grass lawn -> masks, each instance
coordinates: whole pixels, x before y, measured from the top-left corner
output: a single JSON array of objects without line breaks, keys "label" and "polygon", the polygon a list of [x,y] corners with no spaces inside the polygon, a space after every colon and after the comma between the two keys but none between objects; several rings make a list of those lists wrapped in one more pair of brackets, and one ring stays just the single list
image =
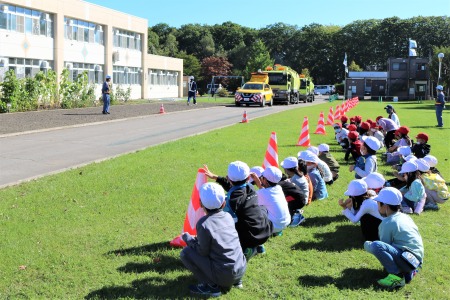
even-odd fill
[{"label": "grass lawn", "polygon": [[[423,268],[412,282],[402,289],[390,292],[377,288],[376,279],[386,276],[376,258],[364,251],[360,228],[341,215],[337,202],[355,174],[348,172],[348,164],[343,160],[344,154],[334,141],[332,127],[326,126],[327,136],[313,134],[321,110],[326,118],[330,105],[336,106],[339,101],[310,107],[299,106],[295,109],[200,135],[168,143],[114,159],[0,190],[0,250],[0,299],[49,299],[184,298],[190,296],[186,285],[196,283],[179,259],[180,249],[170,248],[168,242],[180,233],[198,168],[205,164],[215,173],[224,175],[229,161],[240,160],[247,162],[250,167],[262,164],[271,132],[277,132],[279,162],[305,148],[296,146],[304,116],[308,116],[311,141],[313,145],[329,143],[333,154],[341,164],[340,179],[328,189],[330,197],[326,200],[314,202],[305,209],[306,222],[299,227],[285,229],[283,236],[271,239],[266,244],[267,255],[254,257],[249,263],[242,290],[234,289],[223,298],[230,299],[345,299],[401,299],[448,299],[450,292],[450,233],[449,204],[442,204],[440,211],[428,211],[418,216],[412,216],[419,228],[425,243],[425,259]],[[444,122],[448,128],[439,129],[434,127],[436,121],[432,101],[419,104],[410,102],[394,103],[402,124],[410,126],[412,138],[421,131],[429,133],[432,152],[439,160],[438,168],[446,179],[450,180],[449,149],[449,131],[450,119],[448,111],[444,111]],[[385,115],[385,102],[361,102],[346,115],[362,115],[364,119]],[[388,178],[392,177],[389,167],[379,161],[379,170]]]}]

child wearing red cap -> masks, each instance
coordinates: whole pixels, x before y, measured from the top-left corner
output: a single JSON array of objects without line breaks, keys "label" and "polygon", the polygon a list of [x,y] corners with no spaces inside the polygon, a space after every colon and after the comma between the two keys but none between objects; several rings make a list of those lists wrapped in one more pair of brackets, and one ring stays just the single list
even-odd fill
[{"label": "child wearing red cap", "polygon": [[416,143],[412,146],[411,151],[417,158],[422,158],[429,154],[431,149],[430,150],[431,146],[427,144],[429,137],[426,133],[418,133],[416,137]]},{"label": "child wearing red cap", "polygon": [[361,140],[359,140],[359,136],[358,132],[354,131],[350,131],[348,135],[349,145],[345,154],[344,160],[348,161],[349,157],[350,153],[356,162],[357,160],[361,155],[360,149],[361,149],[362,144],[363,144]]},{"label": "child wearing red cap", "polygon": [[345,116],[343,116],[340,118],[341,122],[341,127],[343,128],[347,128],[348,124],[347,122],[348,120],[347,116],[343,115]]},{"label": "child wearing red cap", "polygon": [[406,126],[400,126],[395,132],[395,136],[397,140],[388,150],[388,152],[392,153],[396,151],[400,146],[407,146],[411,147],[412,146],[412,142],[408,134],[411,130]]}]

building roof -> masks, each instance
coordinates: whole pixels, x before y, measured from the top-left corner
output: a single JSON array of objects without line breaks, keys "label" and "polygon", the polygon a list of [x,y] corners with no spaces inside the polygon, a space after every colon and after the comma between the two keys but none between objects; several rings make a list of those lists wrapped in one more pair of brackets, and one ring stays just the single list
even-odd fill
[{"label": "building roof", "polygon": [[351,78],[387,78],[388,74],[388,72],[367,71],[358,72],[354,71],[350,71],[348,77]]}]

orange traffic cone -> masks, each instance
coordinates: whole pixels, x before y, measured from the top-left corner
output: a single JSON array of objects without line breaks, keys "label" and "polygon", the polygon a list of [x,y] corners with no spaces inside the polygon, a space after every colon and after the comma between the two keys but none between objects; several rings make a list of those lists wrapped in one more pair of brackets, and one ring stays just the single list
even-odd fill
[{"label": "orange traffic cone", "polygon": [[249,121],[247,117],[247,115],[246,111],[244,111],[243,116],[241,123],[248,123]]},{"label": "orange traffic cone", "polygon": [[[205,214],[200,204],[199,190],[203,184],[207,182],[207,178],[204,169],[198,169],[196,181],[192,191],[190,202],[188,208],[186,215],[182,232],[187,232],[192,235],[196,235],[196,224],[199,219]],[[174,238],[170,243],[171,246],[176,247],[185,247],[186,243],[182,240],[181,234]]]},{"label": "orange traffic cone", "polygon": [[163,104],[161,104],[159,114],[164,114],[165,112]]},{"label": "orange traffic cone", "polygon": [[271,135],[267,149],[265,155],[264,161],[262,167],[265,169],[270,166],[272,166],[279,167],[278,160],[278,151],[276,133],[272,131]]},{"label": "orange traffic cone", "polygon": [[341,116],[340,106],[338,104],[336,107],[334,118],[334,120],[340,120]]},{"label": "orange traffic cone", "polygon": [[330,107],[329,112],[327,119],[327,125],[333,125],[334,123],[333,108],[334,107]]},{"label": "orange traffic cone", "polygon": [[309,127],[308,122],[308,118],[306,117],[304,117],[304,119],[300,135],[299,139],[297,143],[297,146],[309,147],[310,145]]},{"label": "orange traffic cone", "polygon": [[315,130],[314,134],[321,134],[325,135],[326,133],[325,131],[324,116],[323,112],[321,112],[320,115],[317,126],[316,131]]}]

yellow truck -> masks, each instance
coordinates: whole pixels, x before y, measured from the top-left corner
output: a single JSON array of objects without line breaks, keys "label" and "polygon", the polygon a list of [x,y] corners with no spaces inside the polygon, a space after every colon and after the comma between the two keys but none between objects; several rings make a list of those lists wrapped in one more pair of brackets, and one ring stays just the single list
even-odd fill
[{"label": "yellow truck", "polygon": [[245,104],[247,106],[254,105],[258,105],[262,107],[266,105],[273,106],[273,93],[268,83],[269,79],[267,72],[257,72],[251,73],[251,77],[250,81],[246,83],[236,91],[235,96],[235,105],[240,106]]}]

